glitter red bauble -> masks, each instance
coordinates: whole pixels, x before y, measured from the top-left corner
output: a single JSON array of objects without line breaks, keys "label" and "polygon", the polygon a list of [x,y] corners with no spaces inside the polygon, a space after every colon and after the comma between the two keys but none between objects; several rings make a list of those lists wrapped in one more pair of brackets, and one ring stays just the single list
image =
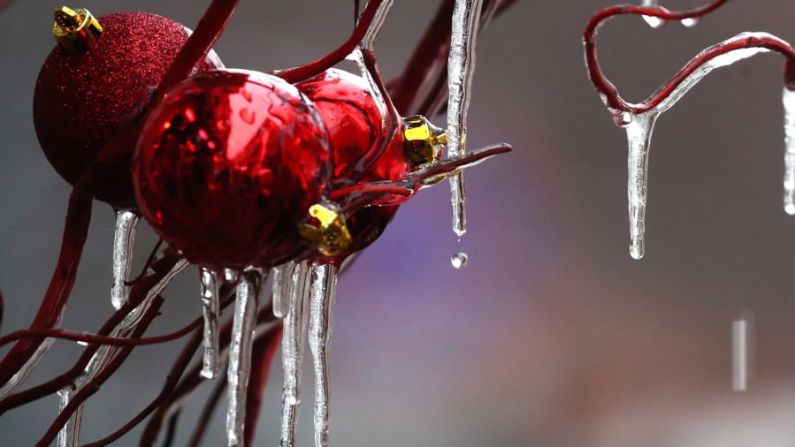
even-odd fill
[{"label": "glitter red bauble", "polygon": [[214,268],[243,268],[250,265],[268,267],[289,259],[304,249],[297,228],[311,205],[320,201],[327,185],[329,159],[327,134],[313,106],[291,85],[276,77],[256,72],[226,70],[199,75],[176,86],[147,117],[132,163],[135,190],[141,211],[163,239],[180,249],[191,263]]},{"label": "glitter red bauble", "polygon": [[[93,47],[83,52],[69,52],[58,46],[50,53],[39,74],[34,95],[34,121],[38,138],[46,156],[59,174],[73,185],[86,167],[113,135],[130,122],[140,113],[188,37],[190,31],[178,23],[157,15],[140,12],[122,12],[103,16],[98,19],[104,30]],[[97,197],[117,207],[131,207],[135,205],[129,173],[129,160],[104,176],[109,179],[99,186]],[[217,57],[212,53],[197,67],[196,71],[205,71],[223,66]]]},{"label": "glitter red bauble", "polygon": [[[324,122],[330,137],[333,170],[332,183],[339,186],[357,182],[395,181],[402,180],[409,170],[409,165],[404,155],[403,134],[400,127],[383,147],[379,141],[379,136],[382,132],[382,116],[364,78],[341,70],[331,69],[322,74],[301,83],[296,86],[314,103]],[[346,217],[353,242],[346,255],[365,248],[379,237],[397,211],[397,206],[387,207],[370,206],[362,209]],[[374,154],[378,154],[370,166],[362,167],[362,161]]]}]

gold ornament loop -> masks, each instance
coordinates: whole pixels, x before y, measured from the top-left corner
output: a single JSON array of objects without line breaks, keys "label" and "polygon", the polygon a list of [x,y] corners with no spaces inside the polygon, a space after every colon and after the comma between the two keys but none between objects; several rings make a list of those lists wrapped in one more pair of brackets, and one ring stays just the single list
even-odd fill
[{"label": "gold ornament loop", "polygon": [[444,130],[433,125],[426,117],[419,115],[404,118],[404,152],[406,157],[415,168],[438,161],[440,159],[443,146],[447,143],[447,136]]},{"label": "gold ornament loop", "polygon": [[54,21],[52,33],[59,45],[68,52],[73,53],[78,53],[86,51],[95,45],[103,31],[101,24],[87,9],[81,8],[74,10],[65,6],[60,6],[55,8],[54,17]]},{"label": "gold ornament loop", "polygon": [[299,226],[299,234],[310,243],[315,246],[318,251],[325,256],[335,256],[344,253],[352,243],[352,238],[343,215],[335,206],[328,204],[316,204],[309,207],[308,214],[320,225],[314,225],[306,223]]}]

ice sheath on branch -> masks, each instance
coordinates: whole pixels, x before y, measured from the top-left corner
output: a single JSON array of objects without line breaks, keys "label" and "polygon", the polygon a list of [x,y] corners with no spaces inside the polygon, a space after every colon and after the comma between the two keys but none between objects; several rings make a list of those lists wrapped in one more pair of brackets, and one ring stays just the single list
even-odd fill
[{"label": "ice sheath on branch", "polygon": [[645,227],[648,186],[648,164],[651,136],[656,122],[660,115],[669,109],[712,70],[727,66],[763,52],[777,52],[785,57],[784,92],[786,146],[784,186],[784,209],[791,214],[795,213],[795,150],[795,118],[795,102],[793,92],[795,88],[795,51],[786,41],[767,33],[743,33],[707,48],[692,59],[666,83],[644,101],[636,104],[628,102],[621,97],[617,89],[603,74],[597,58],[597,33],[600,26],[610,18],[621,15],[640,15],[647,19],[654,18],[663,21],[679,21],[691,23],[725,4],[729,0],[718,0],[704,6],[687,12],[672,12],[660,7],[653,8],[625,5],[610,7],[599,12],[590,19],[583,34],[586,63],[590,79],[617,125],[626,130],[628,141],[628,208],[630,227],[630,255],[636,259],[641,259],[645,252]]}]

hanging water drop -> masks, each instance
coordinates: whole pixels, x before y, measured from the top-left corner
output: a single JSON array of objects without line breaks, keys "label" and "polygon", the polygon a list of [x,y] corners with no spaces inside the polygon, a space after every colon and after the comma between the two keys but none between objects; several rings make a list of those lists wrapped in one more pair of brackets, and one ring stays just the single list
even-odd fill
[{"label": "hanging water drop", "polygon": [[203,336],[202,343],[203,347],[202,368],[200,372],[200,376],[207,379],[214,379],[219,374],[219,343],[218,322],[220,310],[220,299],[219,292],[220,286],[217,274],[209,269],[201,268],[201,294],[203,325]]},{"label": "hanging water drop", "polygon": [[626,128],[628,143],[628,206],[631,240],[630,253],[633,259],[641,259],[645,252],[645,222],[648,184],[648,161],[651,138],[657,114],[648,112],[634,116]]},{"label": "hanging water drop", "polygon": [[226,429],[227,447],[239,447],[244,445],[245,414],[246,410],[246,397],[250,373],[252,348],[257,310],[257,301],[261,279],[259,271],[247,270],[242,273],[237,288],[231,341],[230,342],[227,378],[228,386],[228,405],[226,417]]},{"label": "hanging water drop", "polygon": [[695,26],[699,23],[697,18],[685,18],[680,21],[681,24],[686,27],[690,28]]},{"label": "hanging water drop", "polygon": [[[649,26],[656,29],[660,27],[664,24],[664,20],[660,18],[652,16],[642,15],[643,18]],[[643,0],[641,6],[648,8],[655,8],[659,5],[657,0]]]},{"label": "hanging water drop", "polygon": [[[482,6],[482,0],[456,0],[453,12],[452,23],[451,43],[448,60],[448,86],[447,143],[448,156],[453,157],[461,155],[465,152],[468,110],[471,97],[471,87],[475,66],[475,56],[476,42]],[[462,172],[450,178],[451,190],[451,202],[453,210],[453,229],[456,235],[461,236],[466,233],[466,219],[464,178]]]},{"label": "hanging water drop", "polygon": [[305,347],[308,316],[310,268],[305,261],[296,265],[291,276],[291,289],[288,299],[288,309],[283,322],[282,355],[283,379],[282,413],[281,422],[281,447],[295,447],[295,442],[300,400],[300,393],[302,369]]},{"label": "hanging water drop", "polygon": [[784,118],[785,138],[785,171],[783,185],[784,183],[784,208],[786,213],[790,215],[795,215],[795,91],[785,87],[783,91]]},{"label": "hanging water drop", "polygon": [[310,315],[309,329],[308,333],[310,350],[312,355],[315,386],[314,419],[314,431],[315,447],[327,447],[329,443],[329,382],[328,359],[328,347],[331,331],[331,313],[336,292],[337,274],[337,268],[329,264],[314,264],[311,268]]},{"label": "hanging water drop", "polygon": [[467,265],[468,261],[468,255],[463,252],[459,252],[450,257],[451,262],[452,266],[456,269],[461,269]]},{"label": "hanging water drop", "polygon": [[137,225],[140,216],[133,211],[121,209],[116,211],[116,218],[112,257],[112,264],[113,280],[111,292],[111,302],[113,307],[117,310],[121,308],[127,301],[129,293],[129,286],[127,283],[129,276],[132,262],[134,238]]}]

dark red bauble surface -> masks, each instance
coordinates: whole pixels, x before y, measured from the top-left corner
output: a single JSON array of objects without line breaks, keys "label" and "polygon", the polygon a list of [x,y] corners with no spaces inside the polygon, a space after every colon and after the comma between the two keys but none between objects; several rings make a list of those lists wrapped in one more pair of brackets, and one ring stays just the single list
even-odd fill
[{"label": "dark red bauble surface", "polygon": [[[180,24],[161,16],[140,12],[122,12],[103,16],[98,19],[104,30],[95,46],[86,52],[70,53],[58,46],[50,53],[39,74],[34,95],[34,121],[38,138],[46,156],[58,173],[73,185],[89,163],[116,132],[127,124],[141,111],[189,36],[189,31]],[[100,185],[97,197],[117,207],[130,207],[135,205],[130,177],[129,160],[104,177],[108,179]],[[196,70],[205,71],[222,67],[221,61],[212,52]]]},{"label": "dark red bauble surface", "polygon": [[243,71],[215,71],[199,75],[180,84],[149,114],[133,159],[132,170],[136,195],[142,213],[164,239],[182,251],[188,260],[199,265],[216,268],[241,268],[251,265],[268,267],[289,259],[305,249],[298,235],[298,225],[311,205],[319,202],[326,188],[329,171],[328,135],[313,106],[291,85],[276,77],[260,73]]},{"label": "dark red bauble surface", "polygon": [[[403,178],[409,170],[409,165],[404,155],[402,130],[398,130],[372,165],[363,171],[361,161],[373,153],[382,150],[379,140],[382,124],[381,114],[365,80],[359,76],[341,70],[331,69],[318,76],[298,84],[298,88],[314,103],[326,126],[330,138],[333,169],[332,182],[337,185],[345,185],[354,182],[396,181]],[[396,213],[398,207],[380,207],[370,206],[345,217],[354,242],[347,253],[355,252],[367,247],[378,238]]]}]

